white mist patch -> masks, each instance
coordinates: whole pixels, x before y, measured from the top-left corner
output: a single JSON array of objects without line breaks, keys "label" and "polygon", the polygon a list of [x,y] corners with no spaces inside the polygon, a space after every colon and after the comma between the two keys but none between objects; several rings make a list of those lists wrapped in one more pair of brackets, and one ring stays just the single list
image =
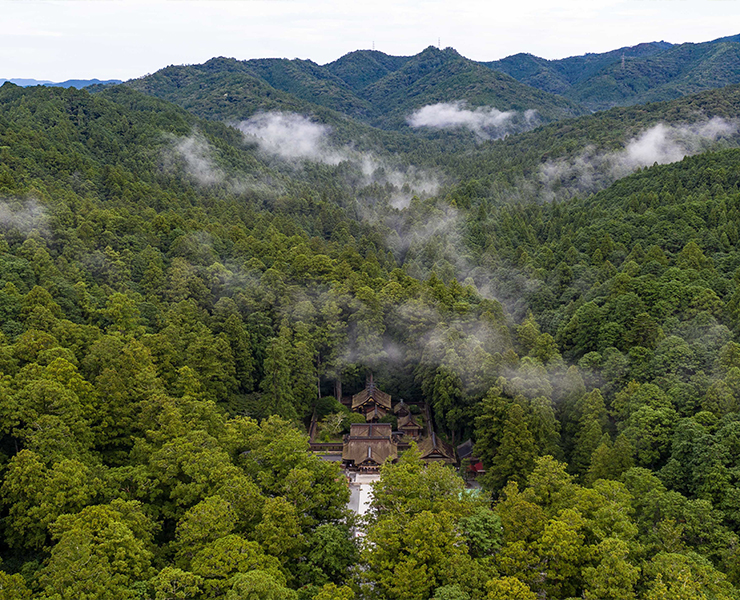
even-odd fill
[{"label": "white mist patch", "polygon": [[397,208],[406,208],[414,194],[434,194],[439,189],[440,183],[438,178],[411,165],[400,167],[393,165],[371,153],[357,150],[347,145],[339,147],[332,145],[331,138],[332,129],[328,125],[317,123],[305,116],[296,113],[280,112],[269,112],[256,115],[235,125],[243,134],[247,142],[256,143],[262,153],[290,162],[307,161],[331,165],[337,165],[346,161],[360,171],[362,178],[361,184],[367,186],[373,184],[390,185],[398,190],[391,199],[391,205]]},{"label": "white mist patch", "polygon": [[193,131],[190,136],[184,137],[168,136],[169,143],[163,153],[163,165],[166,170],[172,172],[181,169],[198,184],[205,187],[223,185],[234,193],[241,194],[249,192],[272,193],[281,193],[282,187],[278,182],[272,181],[268,182],[249,173],[228,173],[218,165],[214,159],[214,155],[218,152],[199,131]]},{"label": "white mist patch", "polygon": [[629,142],[624,151],[613,158],[616,169],[626,169],[632,171],[639,167],[650,166],[655,163],[666,164],[679,161],[686,157],[700,152],[705,149],[707,142],[714,142],[722,137],[729,137],[738,131],[737,123],[732,123],[719,117],[715,117],[705,123],[679,126],[666,125],[661,123],[645,131],[641,135]]},{"label": "white mist patch", "polygon": [[408,124],[414,128],[426,127],[436,129],[452,129],[467,128],[482,139],[500,139],[510,134],[524,131],[538,125],[540,120],[535,110],[528,110],[523,112],[511,111],[500,111],[492,107],[478,107],[474,109],[467,108],[463,102],[439,103],[422,107],[410,115],[407,119]]},{"label": "white mist patch", "polygon": [[27,233],[35,229],[40,230],[45,230],[47,225],[48,216],[45,208],[33,200],[23,201],[19,201],[14,202],[0,201],[0,226],[7,228],[14,228],[24,233]]},{"label": "white mist patch", "polygon": [[425,244],[433,238],[443,239],[456,248],[460,245],[461,241],[462,220],[460,212],[457,209],[447,206],[426,223],[420,223],[402,236],[401,239],[405,246],[410,246],[412,244]]},{"label": "white mist patch", "polygon": [[335,165],[347,159],[344,154],[331,148],[329,141],[330,127],[322,124],[316,123],[304,116],[294,113],[271,112],[258,114],[235,126],[247,137],[256,142],[262,152],[287,160],[308,160]]},{"label": "white mist patch", "polygon": [[186,172],[194,178],[200,185],[214,185],[222,182],[226,179],[223,171],[216,166],[211,157],[211,150],[206,140],[200,135],[195,134],[186,138],[182,138],[177,140],[174,147],[176,154],[184,161]]},{"label": "white mist patch", "polygon": [[709,149],[711,145],[724,138],[728,138],[738,133],[738,123],[715,117],[705,122],[682,125],[671,125],[660,123],[644,131],[628,142],[622,150],[604,153],[598,151],[592,146],[586,148],[577,156],[557,161],[549,161],[540,167],[539,178],[545,189],[546,199],[551,200],[562,190],[571,193],[592,193],[631,173],[640,168],[676,162]]},{"label": "white mist patch", "polygon": [[364,184],[369,185],[376,183],[383,185],[390,184],[396,190],[391,195],[389,202],[391,206],[397,209],[404,209],[408,207],[414,195],[434,195],[438,190],[441,184],[439,178],[433,174],[409,164],[403,169],[391,166],[384,161],[369,153],[355,153],[349,159],[358,165],[365,179]]}]

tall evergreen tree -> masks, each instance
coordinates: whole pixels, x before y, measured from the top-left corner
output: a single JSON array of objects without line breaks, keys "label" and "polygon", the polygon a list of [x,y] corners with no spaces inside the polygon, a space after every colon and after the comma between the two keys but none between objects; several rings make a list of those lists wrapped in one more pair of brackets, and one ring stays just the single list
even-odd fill
[{"label": "tall evergreen tree", "polygon": [[500,444],[485,476],[485,483],[493,491],[497,493],[511,480],[522,486],[533,467],[537,455],[535,441],[527,426],[524,411],[518,404],[512,404],[507,413]]}]

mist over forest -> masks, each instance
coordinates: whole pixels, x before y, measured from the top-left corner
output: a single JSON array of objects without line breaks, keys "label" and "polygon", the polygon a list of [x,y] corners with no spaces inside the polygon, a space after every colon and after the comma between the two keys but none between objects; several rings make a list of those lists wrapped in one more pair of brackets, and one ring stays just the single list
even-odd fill
[{"label": "mist over forest", "polygon": [[323,66],[304,60],[214,58],[201,65],[170,66],[136,80],[75,86],[0,86],[0,598],[51,600],[242,600],[727,600],[740,595],[740,42],[725,38],[700,44],[653,43],[553,61],[523,54],[488,63],[469,60],[451,48],[430,47],[411,57],[360,49]]}]

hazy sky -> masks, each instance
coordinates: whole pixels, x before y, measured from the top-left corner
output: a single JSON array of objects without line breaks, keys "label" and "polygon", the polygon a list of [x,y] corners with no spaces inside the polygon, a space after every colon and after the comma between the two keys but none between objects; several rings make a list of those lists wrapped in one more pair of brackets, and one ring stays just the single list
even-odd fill
[{"label": "hazy sky", "polygon": [[452,46],[465,56],[477,60],[493,60],[521,51],[551,59],[591,52],[601,52],[646,41],[699,42],[740,33],[740,0],[455,0],[76,0],[0,0],[0,78],[24,77],[57,81],[72,78],[131,79],[171,64],[200,63],[216,55],[243,59],[265,57],[307,58],[323,64],[353,50],[372,47],[390,54],[411,55],[430,45]]}]

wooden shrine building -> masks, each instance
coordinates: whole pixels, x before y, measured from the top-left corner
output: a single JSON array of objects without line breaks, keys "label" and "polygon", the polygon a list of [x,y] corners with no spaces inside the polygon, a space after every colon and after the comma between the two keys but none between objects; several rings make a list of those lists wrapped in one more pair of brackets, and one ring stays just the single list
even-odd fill
[{"label": "wooden shrine building", "polygon": [[392,407],[391,396],[377,388],[374,384],[372,374],[367,379],[366,388],[352,397],[352,411],[361,413],[365,416],[366,421],[376,423],[390,412]]},{"label": "wooden shrine building", "polygon": [[402,398],[396,405],[393,410],[395,414],[399,419],[407,416],[411,414],[409,405],[406,404]]},{"label": "wooden shrine building", "polygon": [[[417,441],[423,462],[441,462],[448,464],[456,464],[455,450],[451,445],[438,438],[428,422],[429,434],[423,439],[424,428],[411,411],[411,407],[401,400],[393,407],[391,396],[376,387],[372,375],[368,375],[364,389],[352,396],[351,405],[352,411],[360,414],[365,418],[365,423],[351,424],[350,433],[344,437],[342,451],[342,463],[345,468],[362,472],[376,473],[387,459],[394,463],[398,459],[399,447],[407,449],[409,440]],[[393,424],[379,422],[388,415],[396,416],[397,422],[397,430],[393,431]]]},{"label": "wooden shrine building", "polygon": [[408,413],[398,419],[398,424],[397,428],[399,432],[414,440],[418,440],[423,434],[423,428],[414,418],[412,414]]},{"label": "wooden shrine building", "polygon": [[349,435],[345,438],[342,455],[343,467],[357,470],[361,472],[377,472],[384,462],[389,459],[394,462],[398,457],[397,445],[392,435],[392,427],[390,423],[351,424]]},{"label": "wooden shrine building", "polygon": [[456,461],[454,448],[449,444],[438,438],[436,434],[433,432],[418,444],[418,448],[421,454],[421,459],[427,462],[442,462],[455,465]]}]

